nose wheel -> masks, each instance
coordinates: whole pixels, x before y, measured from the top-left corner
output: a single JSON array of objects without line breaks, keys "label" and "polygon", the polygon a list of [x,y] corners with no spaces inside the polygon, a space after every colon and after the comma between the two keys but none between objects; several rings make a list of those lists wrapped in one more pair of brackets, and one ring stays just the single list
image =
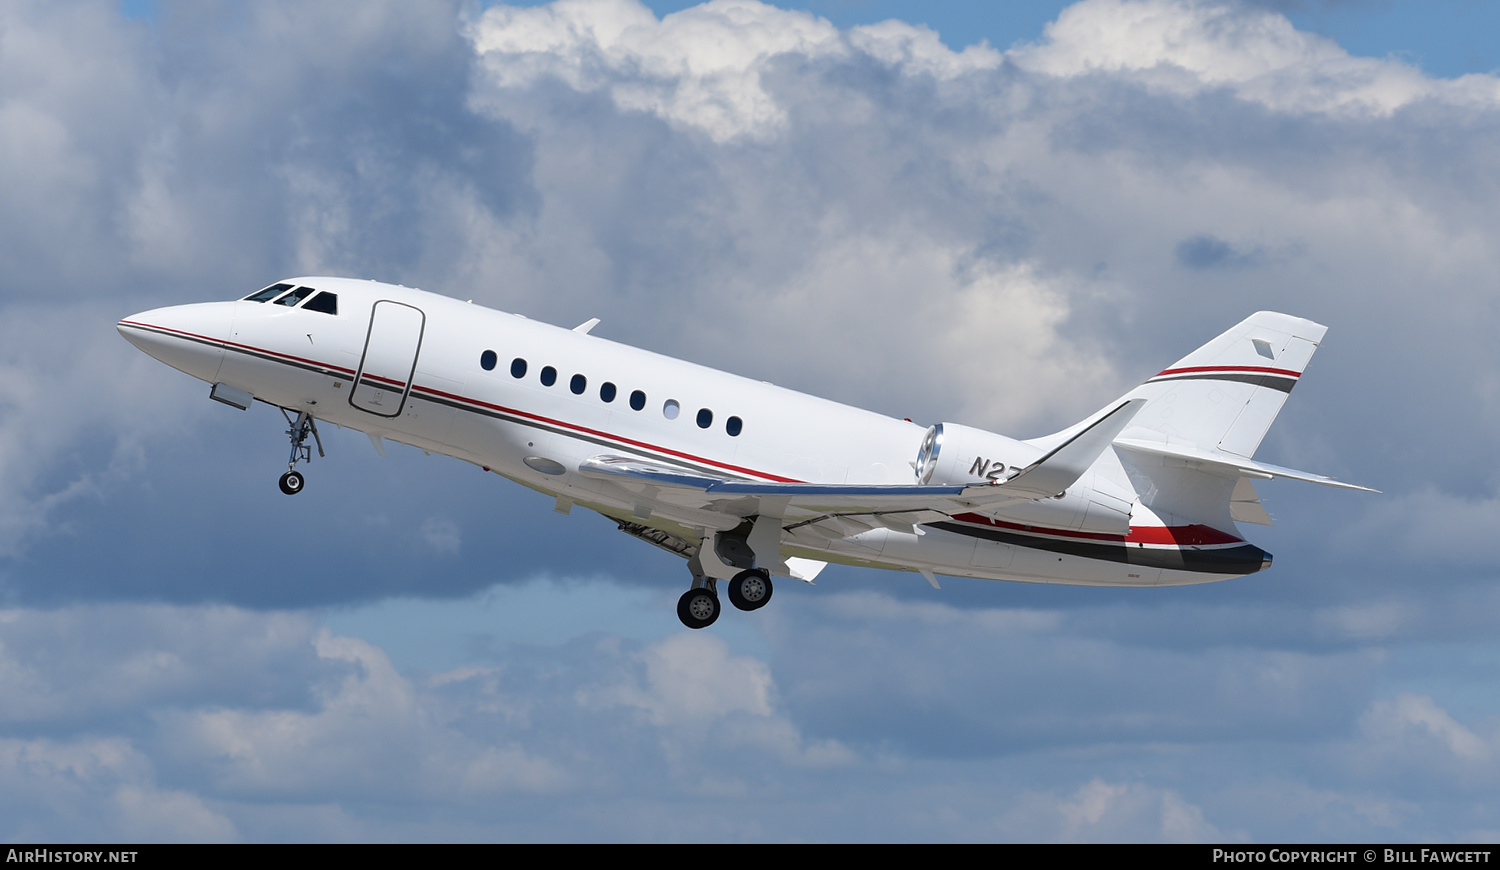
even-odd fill
[{"label": "nose wheel", "polygon": [[306,443],[310,435],[317,447],[319,457],[325,456],[314,418],[306,411],[300,411],[294,419],[286,408],[280,408],[289,425],[287,434],[291,443],[288,471],[279,478],[279,488],[285,495],[294,495],[302,491],[305,481],[303,475],[294,469],[299,462],[311,462],[311,445]]}]

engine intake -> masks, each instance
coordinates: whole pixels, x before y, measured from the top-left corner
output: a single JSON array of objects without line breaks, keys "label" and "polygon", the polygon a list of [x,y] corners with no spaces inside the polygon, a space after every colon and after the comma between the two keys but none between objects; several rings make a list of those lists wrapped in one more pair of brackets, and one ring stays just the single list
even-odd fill
[{"label": "engine intake", "polygon": [[945,422],[931,426],[924,437],[916,459],[915,480],[920,485],[965,485],[989,482],[1002,482],[1014,476],[1041,456],[1043,452],[1030,444],[976,428]]}]

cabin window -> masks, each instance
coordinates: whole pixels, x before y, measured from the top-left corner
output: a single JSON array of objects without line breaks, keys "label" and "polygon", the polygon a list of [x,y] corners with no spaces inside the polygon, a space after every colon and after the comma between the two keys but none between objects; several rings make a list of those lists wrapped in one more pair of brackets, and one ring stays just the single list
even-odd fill
[{"label": "cabin window", "polygon": [[263,303],[271,300],[280,295],[287,290],[291,289],[293,285],[285,283],[278,283],[257,292],[246,297],[241,301],[251,301]]},{"label": "cabin window", "polygon": [[742,419],[736,416],[730,416],[726,422],[726,433],[732,437],[740,435],[742,428]]},{"label": "cabin window", "polygon": [[616,397],[617,389],[613,383],[609,382],[604,382],[600,388],[599,395],[601,400],[606,403],[612,403]]},{"label": "cabin window", "polygon": [[646,401],[646,394],[642,391],[636,390],[631,393],[629,400],[630,407],[634,410],[639,411],[645,407]]},{"label": "cabin window", "polygon": [[303,305],[304,310],[314,311],[333,315],[337,315],[337,295],[329,292],[319,292]]},{"label": "cabin window", "polygon": [[291,292],[275,300],[274,304],[291,307],[294,306],[312,293],[316,292],[314,288],[306,287],[299,287]]},{"label": "cabin window", "polygon": [[576,395],[581,395],[585,392],[587,384],[586,377],[581,374],[574,374],[570,380],[570,391]]},{"label": "cabin window", "polygon": [[713,419],[713,413],[710,409],[704,408],[698,411],[696,418],[696,422],[699,428],[707,429],[711,427]]},{"label": "cabin window", "polygon": [[527,361],[521,358],[515,358],[512,363],[510,369],[512,376],[517,379],[523,378],[527,371]]},{"label": "cabin window", "polygon": [[680,411],[680,404],[674,399],[668,399],[663,406],[663,414],[668,419],[676,419]]},{"label": "cabin window", "polygon": [[540,372],[540,380],[543,385],[549,387],[555,384],[557,377],[557,373],[555,368],[551,366],[544,366]]},{"label": "cabin window", "polygon": [[492,371],[497,364],[498,358],[496,353],[492,350],[486,350],[481,354],[480,361],[481,368],[487,371]]}]

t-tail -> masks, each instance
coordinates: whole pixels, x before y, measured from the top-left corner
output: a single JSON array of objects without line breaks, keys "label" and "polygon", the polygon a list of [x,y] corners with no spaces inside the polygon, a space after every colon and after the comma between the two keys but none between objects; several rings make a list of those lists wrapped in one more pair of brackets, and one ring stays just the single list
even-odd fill
[{"label": "t-tail", "polygon": [[1252,481],[1283,477],[1337,487],[1373,491],[1327,477],[1254,461],[1253,455],[1319,346],[1327,328],[1311,321],[1274,312],[1257,312],[1148,380],[1124,398],[1146,400],[1144,405],[1113,443],[1117,457],[1141,501],[1165,526],[1199,525],[1234,533],[1234,521],[1270,525]]}]

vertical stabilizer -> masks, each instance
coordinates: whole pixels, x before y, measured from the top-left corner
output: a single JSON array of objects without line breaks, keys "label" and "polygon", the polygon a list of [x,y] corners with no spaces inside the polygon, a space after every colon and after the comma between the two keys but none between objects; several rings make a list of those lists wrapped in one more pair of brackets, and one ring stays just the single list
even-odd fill
[{"label": "vertical stabilizer", "polygon": [[1271,523],[1250,480],[1289,475],[1325,483],[1328,479],[1258,463],[1250,459],[1306,368],[1327,328],[1311,321],[1273,312],[1257,312],[1149,379],[1125,398],[1145,400],[1145,405],[1115,442],[1116,452],[1142,502],[1166,524],[1193,523],[1233,532],[1235,521],[1262,524]]},{"label": "vertical stabilizer", "polygon": [[1327,328],[1311,321],[1273,312],[1257,312],[1148,380],[1126,397],[1147,400],[1122,438],[1182,445],[1251,458],[1318,346]]}]

